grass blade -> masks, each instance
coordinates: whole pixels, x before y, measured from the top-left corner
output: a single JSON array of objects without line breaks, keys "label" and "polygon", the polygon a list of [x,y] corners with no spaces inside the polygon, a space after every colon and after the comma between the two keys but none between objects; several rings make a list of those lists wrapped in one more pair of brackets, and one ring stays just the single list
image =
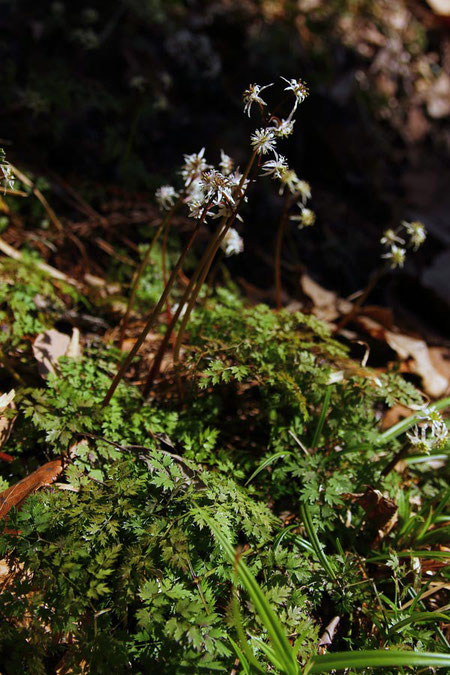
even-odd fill
[{"label": "grass blade", "polygon": [[378,668],[410,666],[418,666],[440,668],[450,668],[450,655],[441,653],[435,653],[427,652],[421,653],[409,651],[379,650],[368,650],[370,651],[340,652],[313,657],[304,670],[304,675],[313,675],[328,672],[335,670],[358,669],[362,669],[370,667]]},{"label": "grass blade", "polygon": [[269,457],[264,460],[257,468],[246,482],[245,485],[247,485],[263,470],[278,459],[287,455],[294,455],[294,453],[287,451],[280,451],[275,453]]},{"label": "grass blade", "polygon": [[333,386],[329,385],[326,390],[324,399],[320,415],[316,429],[314,435],[311,448],[316,448],[322,432],[331,397],[332,387]]},{"label": "grass blade", "polygon": [[[288,675],[298,675],[299,670],[293,649],[288,641],[283,628],[278,618],[272,609],[266,597],[256,581],[253,575],[243,561],[239,560],[237,564],[237,573],[243,585],[246,589],[267,631],[273,647],[277,659],[282,666],[282,671]],[[216,523],[212,518],[205,519],[215,538],[224,550],[226,556],[233,565],[236,561],[235,551],[228,540]]]},{"label": "grass blade", "polygon": [[398,622],[390,628],[388,632],[386,637],[389,639],[402,628],[412,623],[432,622],[436,622],[436,620],[441,619],[445,621],[450,621],[450,617],[442,612],[416,612],[418,613],[413,613],[408,617]]},{"label": "grass blade", "polygon": [[322,548],[313,525],[309,509],[306,503],[301,503],[300,510],[303,521],[310,540],[316,554],[322,566],[332,581],[336,582],[337,578],[336,575],[327,557]]}]

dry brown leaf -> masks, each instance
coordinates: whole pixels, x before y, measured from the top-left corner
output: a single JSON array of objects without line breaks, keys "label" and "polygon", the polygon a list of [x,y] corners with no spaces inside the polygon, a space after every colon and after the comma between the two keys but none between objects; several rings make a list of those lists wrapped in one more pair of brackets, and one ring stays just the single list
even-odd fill
[{"label": "dry brown leaf", "polygon": [[38,370],[41,376],[45,378],[50,373],[54,374],[56,369],[59,358],[63,356],[69,356],[76,359],[80,354],[80,337],[78,329],[74,328],[73,333],[71,338],[66,334],[60,332],[55,329],[50,329],[38,335],[32,345],[33,353],[38,363]]},{"label": "dry brown leaf", "polygon": [[319,318],[328,322],[332,322],[342,314],[350,312],[353,306],[350,302],[339,297],[335,292],[327,290],[311,279],[308,275],[304,274],[301,278],[301,284],[303,292],[313,301],[313,313]]},{"label": "dry brown leaf", "polygon": [[398,423],[400,421],[411,415],[411,410],[408,408],[399,404],[396,404],[385,413],[382,420],[381,427],[383,431]]},{"label": "dry brown leaf", "polygon": [[450,0],[426,0],[432,9],[437,15],[442,16],[450,16]]},{"label": "dry brown leaf", "polygon": [[[0,406],[0,448],[7,441],[10,435],[17,416],[12,417],[8,417],[1,413],[7,408],[11,408],[15,409],[15,405],[11,398],[6,406]],[[12,461],[13,459],[11,456],[0,452],[0,459],[3,459],[5,461]],[[8,396],[11,397],[11,392],[14,396],[14,390],[11,391]]]},{"label": "dry brown leaf", "polygon": [[40,487],[51,484],[63,470],[62,460],[58,459],[47,463],[40,467],[31,474],[12,486],[0,493],[0,519],[5,517],[11,508],[15,506],[19,506],[28,496]]},{"label": "dry brown leaf", "polygon": [[434,398],[438,398],[444,394],[449,385],[449,380],[438,372],[432,363],[427,345],[423,340],[415,338],[402,334],[389,331],[385,331],[385,338],[390,347],[396,352],[401,359],[406,359],[410,357],[414,359],[414,372],[421,376],[424,390],[428,394]]}]

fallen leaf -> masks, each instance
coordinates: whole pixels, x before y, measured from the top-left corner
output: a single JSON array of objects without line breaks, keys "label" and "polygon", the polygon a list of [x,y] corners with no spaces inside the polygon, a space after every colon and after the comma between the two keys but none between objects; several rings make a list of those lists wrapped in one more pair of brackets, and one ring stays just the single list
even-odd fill
[{"label": "fallen leaf", "polygon": [[381,427],[383,431],[398,423],[400,421],[411,415],[411,410],[408,408],[399,404],[396,404],[391,408],[387,411],[382,420]]},{"label": "fallen leaf", "polygon": [[33,353],[38,363],[38,370],[40,375],[45,378],[50,373],[55,374],[58,361],[61,356],[70,356],[75,358],[80,355],[79,332],[77,328],[73,328],[72,339],[66,334],[60,332],[55,329],[50,329],[38,335],[32,345]]},{"label": "fallen leaf", "polygon": [[433,365],[427,345],[423,340],[398,333],[394,333],[390,331],[385,331],[385,338],[390,347],[404,360],[411,356],[414,360],[414,372],[421,376],[424,390],[433,398],[438,398],[443,395],[449,385],[449,380],[438,372],[438,371]]},{"label": "fallen leaf", "polygon": [[11,508],[15,506],[19,506],[28,496],[39,488],[43,486],[51,484],[63,470],[62,460],[58,459],[47,463],[40,467],[31,474],[12,486],[0,493],[0,519],[5,517]]},{"label": "fallen leaf", "polygon": [[352,303],[339,297],[335,292],[327,290],[311,279],[308,275],[304,274],[301,278],[301,284],[303,292],[313,301],[313,313],[319,318],[328,322],[332,322],[342,314],[349,313],[353,307]]},{"label": "fallen leaf", "polygon": [[[0,395],[0,447],[7,441],[10,435],[17,416],[12,417],[2,414],[7,408],[15,409],[15,405],[13,401],[16,392],[12,390],[7,394]],[[0,458],[6,461],[12,461],[13,458],[5,453],[0,453]]]},{"label": "fallen leaf", "polygon": [[369,486],[364,493],[347,493],[342,496],[351,499],[352,502],[360,505],[364,510],[367,516],[367,520],[371,527],[378,530],[384,528],[391,520],[397,511],[397,505],[390,499],[386,497],[379,491]]}]

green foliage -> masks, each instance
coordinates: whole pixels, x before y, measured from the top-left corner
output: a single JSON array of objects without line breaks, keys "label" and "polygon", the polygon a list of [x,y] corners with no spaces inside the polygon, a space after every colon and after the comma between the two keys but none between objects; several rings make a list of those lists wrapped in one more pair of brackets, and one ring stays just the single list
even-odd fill
[{"label": "green foliage", "polygon": [[[445,542],[448,493],[439,496],[443,480],[412,464],[417,483],[404,493],[393,476],[382,479],[381,470],[400,447],[406,425],[389,441],[379,432],[377,410],[393,399],[417,404],[418,394],[395,375],[382,376],[353,366],[344,349],[318,320],[298,313],[274,312],[264,306],[246,307],[235,293],[223,289],[194,312],[183,370],[184,398],[155,396],[151,404],[144,402],[137,388],[122,381],[108,407],[100,406],[121,356],[117,350],[88,343],[80,360],[61,358],[58,369],[41,388],[21,388],[16,395],[17,417],[13,435],[4,448],[22,459],[3,471],[9,483],[50,458],[65,455],[64,489],[55,485],[30,496],[18,511],[10,511],[7,531],[0,539],[0,552],[12,571],[0,599],[3,627],[0,643],[0,657],[7,673],[45,673],[62,659],[76,674],[86,662],[91,672],[229,672],[238,653],[243,669],[285,672],[306,666],[317,672],[329,663],[313,658],[330,613],[341,615],[351,628],[337,639],[336,649],[373,650],[381,645],[404,650],[425,662],[418,652],[445,652],[447,642],[438,625],[442,613],[433,614],[427,606],[419,560],[446,558],[444,552],[428,550]],[[388,492],[399,503],[399,520],[376,553],[372,549],[375,534],[360,507],[346,493],[363,492],[370,483]],[[278,654],[285,636],[291,636],[296,659]],[[232,551],[238,548],[247,574],[236,577]],[[354,669],[376,662],[363,653]],[[412,506],[417,492],[422,491],[422,509]],[[367,581],[377,569],[376,583]],[[282,526],[287,512],[290,526]],[[405,555],[398,549],[411,546]]]}]

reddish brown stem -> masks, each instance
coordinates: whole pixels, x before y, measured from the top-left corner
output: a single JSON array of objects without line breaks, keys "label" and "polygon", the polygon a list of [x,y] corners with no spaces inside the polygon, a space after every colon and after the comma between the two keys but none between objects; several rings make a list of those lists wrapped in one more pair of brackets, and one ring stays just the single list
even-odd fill
[{"label": "reddish brown stem", "polygon": [[279,311],[282,307],[282,301],[281,297],[282,293],[281,268],[281,256],[284,233],[286,228],[288,217],[288,213],[291,201],[289,195],[286,195],[282,214],[277,232],[275,252],[275,277],[276,299],[276,307]]},{"label": "reddish brown stem", "polygon": [[[177,277],[178,271],[182,266],[187,255],[190,250],[197,235],[205,215],[197,222],[189,240],[172,271],[166,286],[156,306],[149,316],[145,326],[132,349],[124,360],[112,382],[110,387],[101,405],[106,406],[110,401],[120,381],[123,377],[130,364],[142,345],[155,322]],[[204,213],[206,215],[207,207]]]}]

